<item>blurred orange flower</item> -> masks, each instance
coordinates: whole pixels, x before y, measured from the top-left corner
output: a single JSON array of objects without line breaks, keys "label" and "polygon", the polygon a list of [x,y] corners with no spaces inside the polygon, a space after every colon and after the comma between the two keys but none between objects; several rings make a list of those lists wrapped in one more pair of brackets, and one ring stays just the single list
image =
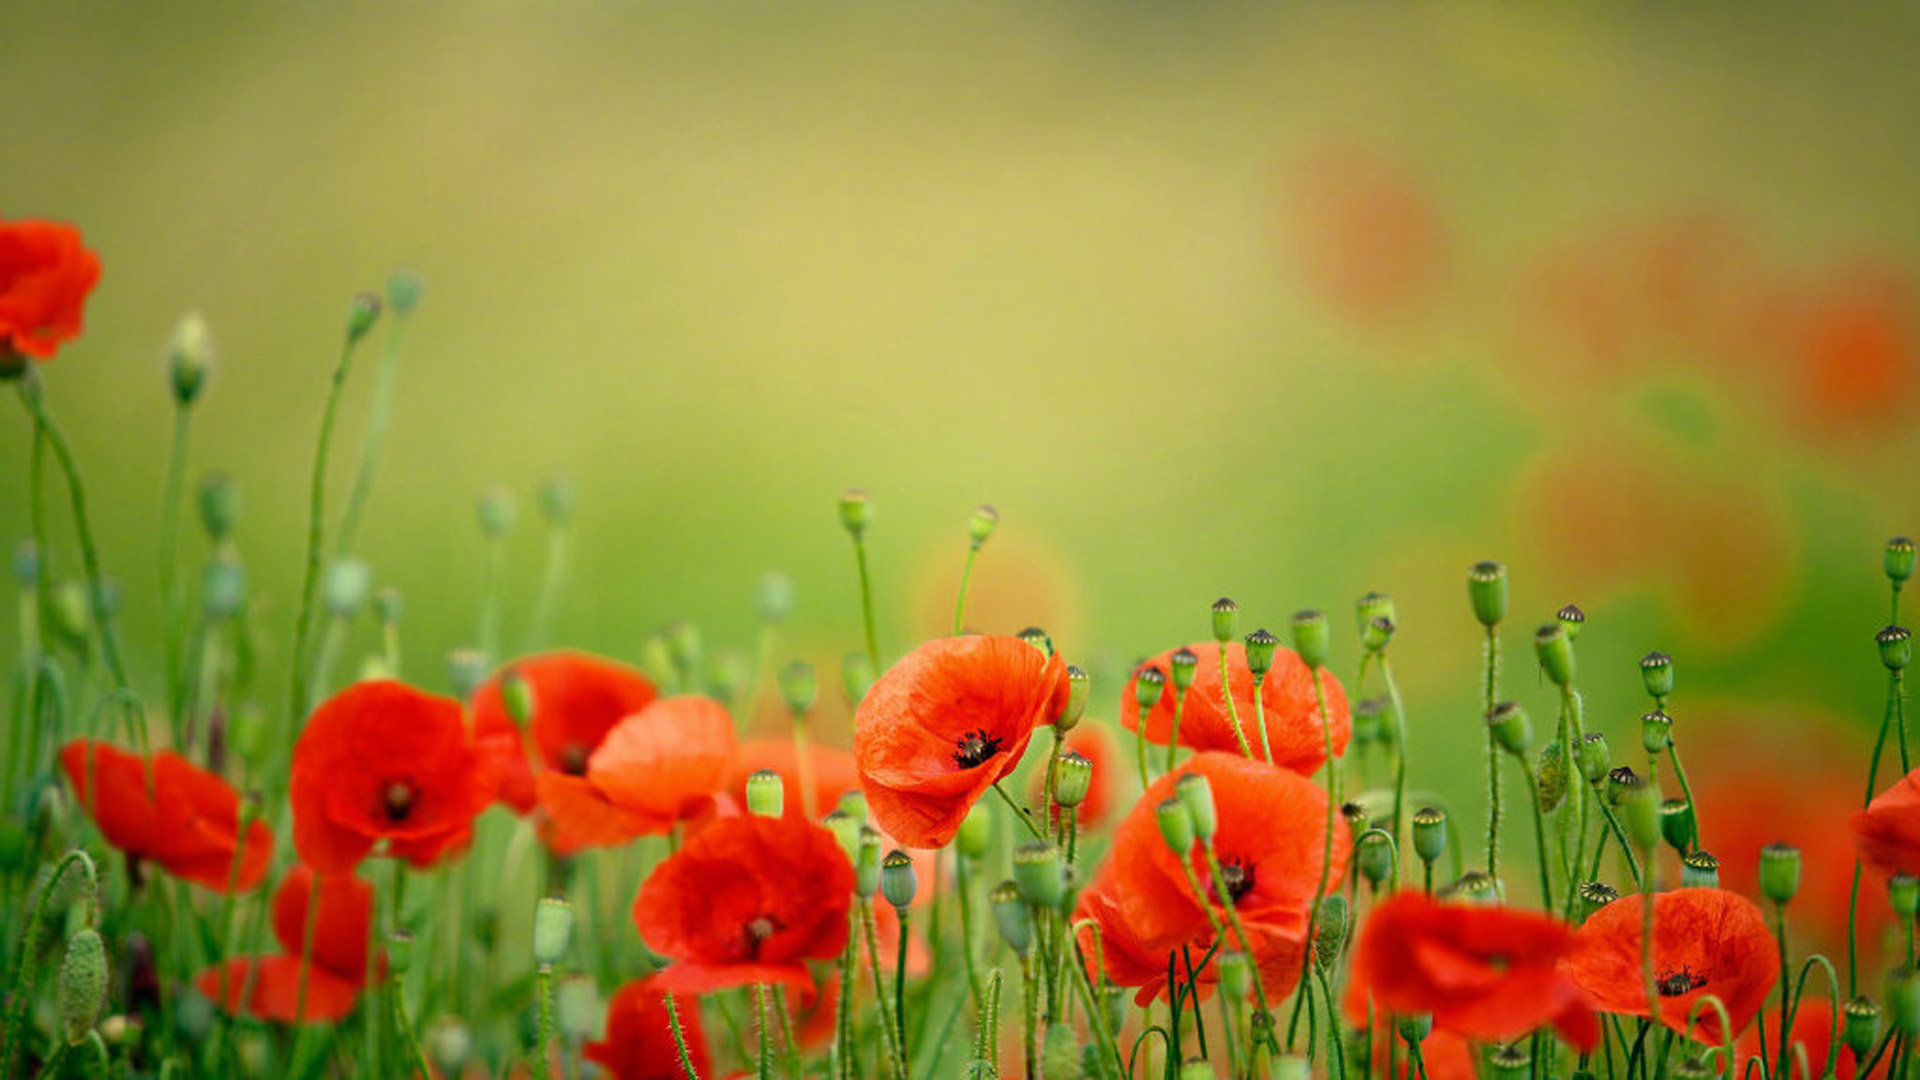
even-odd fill
[{"label": "blurred orange flower", "polygon": [[[1278,646],[1260,692],[1268,743],[1274,764],[1311,776],[1326,759],[1326,738],[1309,669],[1293,650]],[[1220,645],[1206,640],[1186,647],[1198,657],[1194,681],[1184,696],[1179,732],[1179,744],[1200,751],[1212,750],[1239,753],[1239,742],[1221,689]],[[1254,682],[1243,645],[1234,641],[1226,646],[1235,713],[1249,745],[1257,756],[1262,748],[1254,703]],[[1335,756],[1344,754],[1351,732],[1348,702],[1341,681],[1323,667],[1318,678],[1326,696]],[[1176,695],[1170,684],[1146,718],[1148,741],[1164,746],[1171,737]],[[1121,725],[1131,732],[1139,728],[1134,694],[1139,671],[1151,666],[1170,672],[1172,649],[1139,665],[1121,692]]]},{"label": "blurred orange flower", "polygon": [[97,254],[84,247],[78,230],[68,224],[34,220],[0,222],[0,372],[18,369],[22,356],[45,360],[54,356],[60,345],[81,333],[83,304],[98,280],[102,268]]},{"label": "blurred orange flower", "polygon": [[587,759],[583,776],[549,769],[536,776],[536,791],[552,827],[545,841],[557,852],[572,852],[587,847],[618,845],[641,835],[666,833],[676,821],[712,809],[714,795],[722,789],[737,746],[732,719],[720,702],[696,694],[662,698],[616,724]]},{"label": "blurred orange flower", "polygon": [[176,752],[161,750],[149,764],[144,758],[95,740],[77,739],[66,744],[60,751],[61,765],[78,798],[109,843],[126,854],[130,861],[151,860],[172,874],[218,892],[228,892],[237,852],[242,848],[237,884],[242,892],[258,887],[267,872],[274,844],[270,828],[261,820],[250,823],[243,844],[239,837],[239,796],[219,776],[196,767]]},{"label": "blurred orange flower", "polygon": [[247,1013],[280,1023],[333,1022],[352,1012],[365,979],[374,890],[350,872],[321,875],[309,970],[305,974],[305,1010],[301,1012],[302,957],[310,902],[314,896],[312,868],[296,863],[274,894],[271,925],[282,954],[234,958],[196,974],[194,986],[229,1014]]}]

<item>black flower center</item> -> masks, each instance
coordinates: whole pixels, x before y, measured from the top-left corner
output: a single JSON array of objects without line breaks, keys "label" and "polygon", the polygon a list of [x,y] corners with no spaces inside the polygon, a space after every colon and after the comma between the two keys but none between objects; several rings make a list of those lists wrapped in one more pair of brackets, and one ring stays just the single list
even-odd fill
[{"label": "black flower center", "polygon": [[582,776],[586,773],[591,750],[588,746],[577,742],[569,742],[562,747],[559,754],[559,765],[562,772],[572,776]]},{"label": "black flower center", "polygon": [[1662,997],[1678,997],[1705,986],[1708,982],[1706,975],[1696,973],[1690,968],[1684,965],[1676,969],[1671,969],[1661,974],[1656,981],[1655,986],[1656,992]]},{"label": "black flower center", "polygon": [[963,770],[978,767],[1000,751],[1003,741],[1001,737],[989,735],[985,730],[975,729],[968,732],[955,742],[956,749],[951,756],[955,764]]},{"label": "black flower center", "polygon": [[418,786],[411,779],[400,779],[387,782],[382,794],[380,810],[391,824],[407,821],[414,807],[418,794]]},{"label": "black flower center", "polygon": [[1255,885],[1255,871],[1254,866],[1235,861],[1224,861],[1221,867],[1220,881],[1224,886],[1228,897],[1236,905]]},{"label": "black flower center", "polygon": [[780,922],[771,916],[762,914],[749,921],[744,928],[746,955],[749,960],[757,960],[760,948],[780,927]]}]

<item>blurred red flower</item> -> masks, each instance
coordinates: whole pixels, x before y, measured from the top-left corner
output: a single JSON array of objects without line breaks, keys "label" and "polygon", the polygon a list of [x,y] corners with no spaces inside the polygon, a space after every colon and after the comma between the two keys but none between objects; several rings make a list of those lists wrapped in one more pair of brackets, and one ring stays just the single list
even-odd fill
[{"label": "blurred red flower", "polygon": [[1887,874],[1920,875],[1920,769],[1915,769],[1873,798],[1866,809],[1852,813],[1850,824],[1860,859],[1868,865]]},{"label": "blurred red flower", "polygon": [[[685,1075],[671,1028],[664,992],[657,978],[649,977],[625,983],[614,995],[608,1007],[604,1039],[584,1044],[582,1052],[585,1058],[602,1066],[614,1080],[684,1080]],[[712,1075],[709,1052],[696,998],[676,998],[675,1010],[695,1073],[702,1077]]]},{"label": "blurred red flower", "polygon": [[[498,799],[522,814],[531,812],[537,804],[534,773],[526,748],[530,740],[542,768],[577,776],[585,773],[589,756],[618,721],[641,710],[658,696],[654,684],[642,673],[625,665],[583,653],[563,651],[524,657],[505,665],[475,691],[472,706],[476,742],[490,759],[499,775]],[[533,707],[527,730],[524,734],[508,710],[502,687],[511,676],[524,680]]]},{"label": "blurred red flower", "polygon": [[633,911],[637,928],[648,946],[675,961],[656,977],[661,990],[695,993],[755,983],[813,987],[804,961],[836,957],[846,942],[853,885],[853,869],[830,832],[799,817],[750,817],[721,818],[692,837],[681,850],[661,863],[640,889]]},{"label": "blurred red flower", "polygon": [[1051,723],[1064,709],[1068,687],[1064,662],[1014,637],[977,635],[935,639],[920,645],[880,677],[862,700],[855,717],[854,756],[875,825],[903,846],[936,849],[951,840],[975,800],[1017,766],[1036,726]]},{"label": "blurred red flower", "polygon": [[1355,946],[1345,1009],[1356,1022],[1365,1020],[1368,1000],[1395,1017],[1430,1014],[1435,1027],[1477,1040],[1509,1040],[1551,1024],[1576,1048],[1591,1049],[1599,1035],[1598,1022],[1576,985],[1558,968],[1558,961],[1572,950],[1574,938],[1568,927],[1551,917],[1501,906],[1473,906],[1439,903],[1417,892],[1401,892],[1375,907],[1362,925]]},{"label": "blurred red flower", "polygon": [[[1267,738],[1274,764],[1310,776],[1326,760],[1325,738],[1310,670],[1293,650],[1278,646],[1260,692]],[[1179,743],[1194,750],[1241,751],[1221,687],[1220,644],[1209,641],[1186,646],[1198,659],[1194,680],[1181,707]],[[1248,743],[1257,757],[1262,749],[1254,704],[1254,681],[1242,643],[1229,643],[1226,651],[1235,712]],[[1319,676],[1326,695],[1335,756],[1343,754],[1351,734],[1348,703],[1341,682],[1324,668]],[[1164,746],[1171,737],[1176,695],[1170,684],[1146,718],[1148,741]],[[1140,664],[1121,692],[1121,723],[1128,731],[1138,731],[1138,713],[1134,695],[1139,670],[1152,666],[1169,673],[1173,649]]]},{"label": "blurred red flower", "polygon": [[296,863],[283,880],[273,898],[272,929],[283,953],[256,957],[237,957],[196,974],[194,986],[229,1014],[247,1013],[280,1023],[332,1022],[351,1012],[364,985],[374,890],[349,872],[321,876],[304,1013],[300,1012],[301,959],[314,880],[312,868]]},{"label": "blurred red flower", "polygon": [[1305,290],[1339,316],[1357,324],[1368,324],[1408,314],[1433,295],[1448,271],[1450,240],[1442,206],[1420,176],[1400,162],[1372,147],[1327,143],[1313,148],[1288,169],[1282,212],[1283,239]]},{"label": "blurred red flower", "polygon": [[18,369],[22,356],[45,360],[52,357],[61,345],[82,331],[82,309],[102,270],[98,255],[84,247],[78,230],[68,224],[35,220],[0,222],[0,371]]},{"label": "blurred red flower", "polygon": [[322,704],[308,720],[294,748],[290,794],[293,810],[295,843],[302,859],[324,874],[350,871],[384,840],[387,853],[423,868],[470,841],[473,819],[493,796],[495,779],[468,738],[459,702],[426,694],[395,681],[357,683]]},{"label": "blurred red flower", "polygon": [[[791,737],[750,740],[739,745],[725,788],[737,807],[744,813],[746,780],[756,771],[770,770],[782,776],[785,813],[817,820],[834,810],[842,793],[859,789],[858,775],[852,755],[846,749],[810,742],[807,747],[806,768],[802,768],[798,748]],[[812,790],[811,805],[802,805],[803,792],[810,786]]]},{"label": "blurred red flower", "polygon": [[[1725,889],[1691,888],[1656,894],[1653,955],[1660,1022],[1671,1028],[1683,1031],[1694,1003],[1707,993],[1720,998],[1736,1033],[1744,1029],[1759,1012],[1780,971],[1776,945],[1759,908],[1752,901]],[[1575,951],[1562,962],[1564,971],[1585,991],[1593,1007],[1603,1012],[1633,1016],[1649,1016],[1641,968],[1642,897],[1634,894],[1621,897],[1590,917],[1575,933]],[[1709,1008],[1694,1027],[1694,1039],[1710,1044],[1721,1041],[1719,1017]]]},{"label": "blurred red flower", "polygon": [[273,848],[272,830],[258,819],[249,824],[243,846],[239,838],[239,796],[221,777],[197,767],[173,751],[160,751],[151,762],[102,742],[80,739],[69,742],[60,750],[60,762],[78,799],[109,842],[133,860],[148,859],[177,876],[224,894],[230,887],[237,851],[242,848],[237,886],[243,892],[259,886],[267,871]]},{"label": "blurred red flower", "polygon": [[588,757],[583,775],[547,769],[536,776],[536,791],[552,825],[545,842],[557,852],[571,852],[582,848],[622,844],[638,836],[666,833],[676,821],[711,809],[714,794],[722,789],[737,746],[732,719],[723,705],[710,698],[688,695],[660,699],[617,723]]}]

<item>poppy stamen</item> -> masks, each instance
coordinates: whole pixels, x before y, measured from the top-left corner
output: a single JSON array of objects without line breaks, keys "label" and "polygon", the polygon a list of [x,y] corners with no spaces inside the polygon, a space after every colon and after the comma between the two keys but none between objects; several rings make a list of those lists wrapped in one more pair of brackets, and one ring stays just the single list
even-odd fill
[{"label": "poppy stamen", "polygon": [[1705,986],[1708,981],[1706,975],[1694,973],[1691,968],[1683,965],[1679,968],[1664,973],[1656,980],[1655,988],[1660,997],[1678,997]]},{"label": "poppy stamen", "polygon": [[779,921],[768,915],[763,914],[756,917],[748,922],[745,928],[747,958],[757,959],[762,944],[772,936],[780,927]]},{"label": "poppy stamen", "polygon": [[1221,863],[1221,881],[1230,900],[1237,904],[1255,885],[1255,871],[1252,865],[1231,860]]},{"label": "poppy stamen", "polygon": [[395,780],[388,783],[384,788],[380,810],[391,823],[405,822],[412,812],[419,788],[410,780]]},{"label": "poppy stamen", "polygon": [[973,729],[956,741],[956,749],[950,757],[960,769],[972,769],[984,763],[1000,751],[1003,741],[1002,737],[991,735],[983,729]]},{"label": "poppy stamen", "polygon": [[569,742],[563,746],[559,754],[559,763],[562,773],[573,776],[583,776],[587,773],[588,762],[592,748],[579,742]]}]

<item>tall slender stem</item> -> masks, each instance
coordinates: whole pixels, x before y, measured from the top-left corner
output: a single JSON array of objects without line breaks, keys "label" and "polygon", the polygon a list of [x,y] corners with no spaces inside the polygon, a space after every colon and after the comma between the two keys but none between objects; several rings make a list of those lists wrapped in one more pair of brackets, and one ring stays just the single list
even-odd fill
[{"label": "tall slender stem", "polygon": [[870,578],[865,546],[862,535],[855,533],[853,539],[859,581],[866,648],[869,660],[875,671],[880,671]]},{"label": "tall slender stem", "polygon": [[976,559],[982,545],[978,543],[970,545],[964,564],[959,584],[952,626],[952,635],[957,636],[963,632],[965,611],[971,576]]},{"label": "tall slender stem", "polygon": [[182,715],[187,694],[183,633],[183,600],[178,578],[178,534],[191,413],[190,406],[176,406],[163,506],[159,545],[159,578],[163,602],[163,625],[168,709],[176,746],[183,745],[182,733],[185,725]]},{"label": "tall slender stem", "polygon": [[[1498,883],[1498,841],[1501,810],[1501,787],[1498,765],[1499,748],[1491,727],[1487,731],[1489,811],[1486,843],[1488,876]],[[1497,678],[1499,659],[1499,644],[1495,626],[1489,625],[1485,629],[1483,719],[1491,715],[1497,704]]]},{"label": "tall slender stem", "polygon": [[406,317],[396,308],[387,336],[386,343],[372,393],[368,422],[357,472],[343,515],[335,552],[337,558],[344,558],[352,553],[391,422],[392,405],[397,379],[399,346]]},{"label": "tall slender stem", "polygon": [[309,646],[322,561],[327,463],[339,405],[350,369],[357,336],[350,330],[341,348],[331,379],[317,442],[309,494],[309,517],[305,564],[300,605],[296,615],[296,636],[290,662],[292,673],[289,704],[290,725],[296,729],[303,723],[308,694]]}]

